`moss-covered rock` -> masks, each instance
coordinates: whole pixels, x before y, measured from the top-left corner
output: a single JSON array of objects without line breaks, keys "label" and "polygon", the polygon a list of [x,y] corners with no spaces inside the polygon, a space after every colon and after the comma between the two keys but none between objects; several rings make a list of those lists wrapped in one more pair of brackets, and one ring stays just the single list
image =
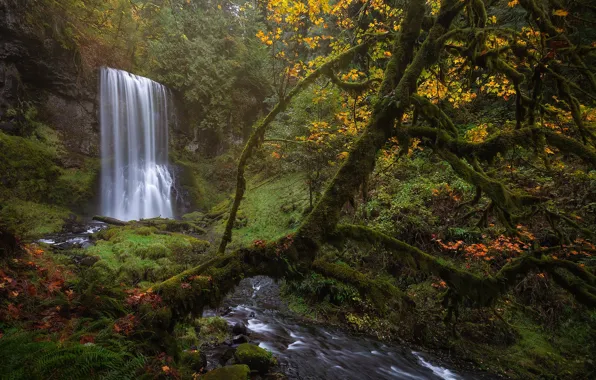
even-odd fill
[{"label": "moss-covered rock", "polygon": [[213,370],[201,377],[202,380],[248,380],[250,372],[250,368],[246,365],[232,365],[230,366],[224,367]]},{"label": "moss-covered rock", "polygon": [[167,248],[161,243],[153,243],[148,245],[136,247],[134,251],[134,254],[144,259],[149,259],[156,260],[162,258],[167,257],[169,253]]},{"label": "moss-covered rock", "polygon": [[262,348],[252,344],[246,343],[239,345],[234,355],[234,357],[237,363],[245,364],[249,366],[251,370],[255,370],[262,374],[268,372],[270,366],[275,365],[276,362],[272,355],[272,353]]},{"label": "moss-covered rock", "polygon": [[205,219],[205,214],[201,212],[197,211],[196,211],[182,215],[182,219],[186,221],[197,222],[199,222]]},{"label": "moss-covered rock", "polygon": [[200,344],[219,344],[224,342],[229,336],[229,329],[227,321],[220,317],[214,316],[216,317],[199,318],[194,321],[194,325],[199,332],[198,337]]}]

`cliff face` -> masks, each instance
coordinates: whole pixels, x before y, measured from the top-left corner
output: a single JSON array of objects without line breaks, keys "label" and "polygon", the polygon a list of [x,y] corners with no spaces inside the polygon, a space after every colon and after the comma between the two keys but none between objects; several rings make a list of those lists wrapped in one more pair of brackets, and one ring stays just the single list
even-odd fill
[{"label": "cliff face", "polygon": [[78,53],[64,47],[40,28],[32,25],[27,14],[31,0],[0,0],[0,130],[9,134],[18,134],[19,112],[14,112],[30,105],[37,107],[39,119],[57,130],[67,150],[72,153],[95,157],[99,156],[99,130],[97,120],[97,71],[85,72],[81,67]]}]

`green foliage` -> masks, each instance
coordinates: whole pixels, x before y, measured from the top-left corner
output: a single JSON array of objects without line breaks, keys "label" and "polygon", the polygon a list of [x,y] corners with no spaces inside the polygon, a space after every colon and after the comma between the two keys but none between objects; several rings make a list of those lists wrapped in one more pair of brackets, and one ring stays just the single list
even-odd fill
[{"label": "green foliage", "polygon": [[209,372],[202,377],[203,380],[245,380],[249,379],[250,372],[250,368],[246,365],[232,365],[213,370]]},{"label": "green foliage", "polygon": [[[241,206],[236,228],[234,244],[251,244],[256,240],[273,240],[289,234],[296,230],[303,211],[308,204],[308,192],[303,173],[292,173],[261,180],[257,176],[249,182],[244,202]],[[229,209],[229,203],[223,205],[222,209],[226,211]],[[223,225],[216,225],[217,230],[223,229]]]},{"label": "green foliage", "polygon": [[365,206],[366,215],[380,231],[407,241],[411,241],[413,231],[424,236],[429,236],[437,231],[437,227],[443,223],[440,218],[445,215],[439,214],[433,207],[433,201],[439,191],[448,186],[452,193],[461,198],[465,196],[472,198],[473,188],[455,175],[451,168],[446,164],[435,162],[430,157],[430,151],[415,152],[412,157],[403,157],[394,164],[390,164],[391,172],[381,165],[378,169],[375,178],[375,197],[368,202]]},{"label": "green foliage", "polygon": [[0,339],[0,354],[3,358],[0,364],[0,376],[4,379],[45,379],[49,378],[76,379],[86,378],[95,379],[132,379],[137,378],[139,371],[145,366],[145,358],[141,356],[134,356],[124,351],[111,351],[94,344],[85,345],[68,343],[61,344],[53,341],[40,340],[38,333],[28,332],[11,331]]},{"label": "green foliage", "polygon": [[199,346],[205,344],[221,344],[230,336],[229,327],[226,320],[220,317],[216,316],[214,317],[199,318],[194,321],[194,325],[198,327],[199,331],[198,338]]},{"label": "green foliage", "polygon": [[0,226],[2,226],[16,235],[24,239],[30,239],[39,238],[45,235],[61,231],[65,219],[69,216],[69,211],[61,207],[26,201],[12,199],[9,203],[0,208]]},{"label": "green foliage", "polygon": [[95,264],[92,269],[98,271],[97,276],[116,276],[118,280],[128,284],[136,284],[143,281],[153,282],[166,279],[185,269],[190,265],[198,263],[203,259],[202,255],[210,245],[206,242],[186,235],[175,233],[159,233],[155,227],[134,226],[114,227],[101,231],[96,235],[99,239],[94,246],[87,248],[86,254],[99,257],[100,261]]},{"label": "green foliage", "polygon": [[165,36],[150,42],[148,50],[150,59],[146,70],[153,74],[154,78],[183,94],[194,120],[200,130],[208,130],[216,132],[221,137],[233,127],[236,135],[243,135],[244,131],[257,116],[255,112],[262,108],[261,104],[269,90],[267,77],[267,52],[253,37],[258,29],[258,14],[249,7],[239,7],[233,4],[200,4],[196,3],[177,7],[163,8],[157,21]]},{"label": "green foliage", "polygon": [[98,159],[85,159],[83,167],[65,169],[60,166],[61,160],[69,155],[65,150],[56,131],[37,120],[37,113],[35,107],[29,107],[22,111],[14,111],[24,113],[20,124],[22,136],[8,135],[0,131],[0,171],[1,175],[0,192],[0,211],[3,225],[11,231],[26,239],[36,238],[48,233],[59,232],[68,213],[66,208],[75,207],[80,208],[92,198],[99,170]]},{"label": "green foliage", "polygon": [[0,171],[2,175],[2,185],[0,189],[0,198],[14,197],[34,201],[41,201],[45,199],[47,194],[51,192],[54,181],[60,174],[60,170],[57,164],[57,156],[54,145],[33,136],[25,137],[7,135],[0,131]]},{"label": "green foliage", "polygon": [[357,289],[350,285],[345,284],[335,279],[325,277],[316,273],[312,273],[301,281],[293,281],[287,282],[283,290],[287,293],[292,293],[308,299],[310,303],[315,304],[322,302],[329,302],[336,305],[342,305],[345,303],[353,303],[361,301],[360,295]]}]

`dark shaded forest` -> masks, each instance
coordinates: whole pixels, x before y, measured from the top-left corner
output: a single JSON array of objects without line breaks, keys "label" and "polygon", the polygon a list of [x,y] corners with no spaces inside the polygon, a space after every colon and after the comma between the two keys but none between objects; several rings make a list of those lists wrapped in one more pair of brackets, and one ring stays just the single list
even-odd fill
[{"label": "dark shaded forest", "polygon": [[[0,0],[0,355],[0,378],[15,379],[250,379],[518,378],[587,379],[596,376],[596,111],[596,7],[586,0],[308,0],[22,0]],[[325,334],[342,336],[342,344],[327,358]],[[341,362],[341,356],[358,349],[369,350],[363,356]],[[308,339],[297,334],[298,326],[313,326]]]}]

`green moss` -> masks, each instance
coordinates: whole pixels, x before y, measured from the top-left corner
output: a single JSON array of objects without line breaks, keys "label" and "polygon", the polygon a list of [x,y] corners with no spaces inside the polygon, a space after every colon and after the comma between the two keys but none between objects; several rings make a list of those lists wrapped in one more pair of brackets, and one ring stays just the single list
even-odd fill
[{"label": "green moss", "polygon": [[233,365],[230,366],[219,368],[211,371],[200,378],[203,380],[246,380],[249,378],[250,370],[247,365]]},{"label": "green moss", "polygon": [[218,344],[222,343],[230,336],[229,327],[226,320],[220,317],[215,316],[215,317],[200,318],[195,320],[194,324],[199,330],[198,337],[199,345],[208,344]]},{"label": "green moss", "polygon": [[57,179],[51,190],[49,196],[52,202],[66,206],[79,208],[83,206],[95,196],[95,191],[97,184],[100,166],[99,160],[87,158],[84,163],[80,168],[73,168],[62,170],[62,174]]},{"label": "green moss", "polygon": [[[249,181],[243,202],[240,207],[236,220],[233,244],[239,246],[252,244],[256,240],[264,240],[269,241],[276,240],[295,231],[298,223],[291,223],[302,218],[302,212],[308,203],[308,190],[302,173],[292,173],[274,178],[264,179],[255,178]],[[223,232],[225,220],[220,225],[216,226],[216,231]],[[229,208],[229,203],[220,207],[227,212]]]},{"label": "green moss", "polygon": [[246,343],[239,345],[234,355],[235,359],[237,363],[245,364],[249,366],[251,370],[255,370],[261,373],[267,373],[270,366],[275,364],[275,360],[270,352],[253,344]]},{"label": "green moss", "polygon": [[46,199],[56,180],[61,174],[60,168],[56,164],[58,158],[55,150],[43,142],[33,138],[28,138],[7,135],[0,131],[0,171],[2,178],[0,189],[0,198],[17,198],[32,201],[42,201]]},{"label": "green moss", "polygon": [[23,239],[32,239],[39,238],[45,235],[58,232],[62,229],[65,220],[69,215],[69,210],[62,208],[34,202],[12,199],[0,208],[0,224],[10,232]]},{"label": "green moss", "polygon": [[159,234],[156,227],[130,225],[122,227],[114,227],[99,232],[96,236],[96,245],[88,248],[86,253],[98,256],[104,264],[117,274],[119,280],[129,284],[134,284],[146,281],[150,282],[161,281],[182,271],[189,265],[195,264],[202,260],[203,254],[209,246],[209,243],[186,235],[175,233]]},{"label": "green moss", "polygon": [[134,254],[144,259],[158,260],[156,259],[167,257],[169,253],[167,248],[161,243],[155,243],[144,246],[135,247]]},{"label": "green moss", "polygon": [[195,222],[202,221],[205,217],[204,213],[198,211],[194,211],[196,212],[193,212],[182,215],[182,218],[183,220]]},{"label": "green moss", "polygon": [[190,199],[189,200],[192,208],[195,209],[207,210],[215,204],[219,202],[225,194],[218,190],[215,181],[209,180],[212,163],[195,157],[186,157],[186,154],[181,154],[179,158],[173,157],[173,163],[181,169],[178,176],[178,184]]}]

